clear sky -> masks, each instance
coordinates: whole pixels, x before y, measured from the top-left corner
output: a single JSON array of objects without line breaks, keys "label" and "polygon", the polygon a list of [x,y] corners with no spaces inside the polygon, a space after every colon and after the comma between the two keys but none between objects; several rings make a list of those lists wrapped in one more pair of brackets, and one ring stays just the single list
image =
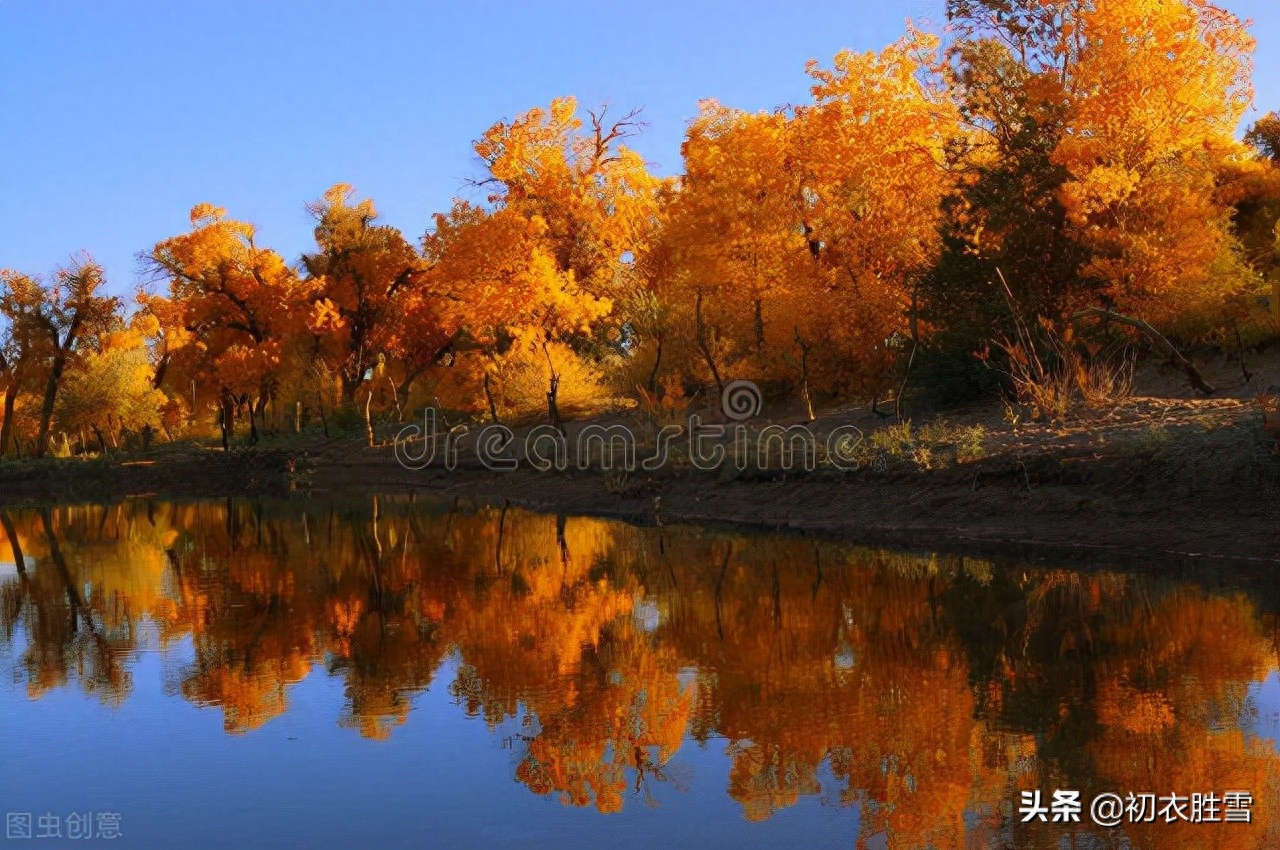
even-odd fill
[{"label": "clear sky", "polygon": [[[468,144],[492,123],[566,94],[576,95],[584,107],[607,101],[618,111],[641,106],[650,127],[633,143],[664,175],[679,172],[679,142],[702,97],[753,110],[802,101],[807,97],[806,59],[828,62],[838,49],[875,50],[901,36],[906,18],[943,23],[943,1],[594,0],[590,2],[249,2],[189,0],[0,0],[0,266],[43,274],[83,249],[105,264],[112,292],[130,294],[139,280],[135,255],[162,238],[188,230],[190,207],[208,200],[259,226],[259,239],[292,260],[311,245],[311,222],[302,205],[339,181],[374,199],[385,219],[415,240],[481,170]],[[1280,0],[1224,0],[1228,9],[1255,21],[1257,105],[1246,121],[1280,106]]]}]

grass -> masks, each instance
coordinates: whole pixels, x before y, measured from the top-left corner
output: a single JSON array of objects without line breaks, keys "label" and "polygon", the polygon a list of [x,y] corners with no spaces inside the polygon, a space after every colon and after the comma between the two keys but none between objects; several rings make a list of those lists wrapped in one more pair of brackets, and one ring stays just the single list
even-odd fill
[{"label": "grass", "polygon": [[852,454],[859,467],[883,468],[891,461],[908,464],[920,470],[940,469],[980,459],[985,456],[986,428],[982,425],[957,426],[941,418],[917,428],[909,419],[874,431],[854,448]]}]

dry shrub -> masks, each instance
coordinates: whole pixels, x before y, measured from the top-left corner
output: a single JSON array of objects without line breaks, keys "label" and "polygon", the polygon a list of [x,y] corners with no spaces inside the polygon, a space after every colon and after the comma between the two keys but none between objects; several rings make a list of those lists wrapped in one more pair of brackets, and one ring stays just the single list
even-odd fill
[{"label": "dry shrub", "polygon": [[1136,356],[1128,344],[1104,350],[1099,346],[1082,346],[1074,341],[1070,325],[1060,330],[1042,316],[1033,324],[1024,319],[1005,283],[1007,300],[1013,320],[1014,337],[1000,336],[993,344],[1004,353],[1007,364],[1006,376],[1013,386],[1017,403],[1028,410],[1031,419],[1061,420],[1077,407],[1095,408],[1115,405],[1131,395]]},{"label": "dry shrub", "polygon": [[1075,366],[1077,387],[1085,407],[1096,408],[1113,406],[1131,396],[1136,362],[1136,353],[1126,345],[1118,351],[1108,355],[1091,354],[1087,359],[1077,356]]},{"label": "dry shrub", "polygon": [[660,389],[656,392],[650,392],[644,386],[636,385],[635,390],[638,402],[635,412],[635,417],[639,423],[647,429],[655,431],[667,425],[681,424],[685,418],[684,413],[690,402],[684,391],[683,383],[677,375],[672,374],[663,377],[660,381]]},{"label": "dry shrub", "polygon": [[1040,335],[1039,343],[1002,338],[995,343],[1005,353],[1008,363],[1007,375],[1013,386],[1017,403],[1029,410],[1031,419],[1061,420],[1078,407],[1094,409],[1114,406],[1131,396],[1136,357],[1132,349],[1127,346],[1108,353],[1086,353],[1045,328]]}]

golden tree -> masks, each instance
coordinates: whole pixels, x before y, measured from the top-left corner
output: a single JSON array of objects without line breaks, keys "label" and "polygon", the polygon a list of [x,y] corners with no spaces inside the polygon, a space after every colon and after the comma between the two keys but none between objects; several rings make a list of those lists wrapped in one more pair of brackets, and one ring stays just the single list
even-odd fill
[{"label": "golden tree", "polygon": [[169,280],[169,296],[141,296],[144,305],[159,321],[170,375],[182,392],[187,380],[215,389],[224,448],[229,446],[236,416],[244,409],[248,412],[252,442],[258,437],[258,421],[275,392],[286,340],[300,331],[307,317],[311,287],[292,270],[278,253],[256,245],[254,225],[226,218],[226,210],[202,203],[191,210],[192,232],[159,242],[145,258],[155,271]]}]

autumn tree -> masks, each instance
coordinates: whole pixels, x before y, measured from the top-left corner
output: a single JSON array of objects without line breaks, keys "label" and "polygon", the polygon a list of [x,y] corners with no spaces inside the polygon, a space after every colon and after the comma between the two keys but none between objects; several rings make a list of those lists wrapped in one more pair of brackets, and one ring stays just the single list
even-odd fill
[{"label": "autumn tree", "polygon": [[1235,232],[1243,250],[1243,257],[1263,280],[1271,285],[1272,315],[1280,315],[1280,116],[1272,112],[1259,119],[1245,135],[1245,140],[1259,154],[1255,159],[1238,162],[1228,173],[1227,179],[1220,181],[1220,196],[1232,205]]},{"label": "autumn tree", "polygon": [[[1110,3],[952,0],[947,12],[961,35],[953,47],[951,81],[973,137],[957,162],[966,175],[965,192],[953,209],[952,254],[941,270],[950,287],[978,287],[978,304],[1002,301],[993,270],[1000,268],[1024,307],[1062,326],[1076,310],[1093,305],[1140,313],[1156,320],[1204,303],[1240,283],[1227,207],[1215,193],[1215,182],[1224,164],[1241,154],[1232,132],[1251,96],[1249,77],[1252,41],[1239,20],[1209,3],[1132,0]],[[948,285],[934,297],[945,306]]]},{"label": "autumn tree", "polygon": [[[896,332],[918,346],[921,339],[919,285],[939,257],[942,205],[955,185],[945,154],[958,132],[958,113],[938,78],[938,39],[911,29],[907,36],[877,53],[839,52],[830,71],[810,62],[814,103],[796,112],[805,190],[803,226],[816,259],[830,271],[815,296],[834,306],[836,319],[827,326],[810,330],[809,343],[828,336],[850,371],[868,363],[852,380],[875,393],[892,358],[885,341]],[[800,343],[802,328],[797,324],[794,337]]]},{"label": "autumn tree", "polygon": [[[109,441],[114,448],[119,446],[118,434],[125,428],[158,430],[162,425],[160,414],[166,402],[165,394],[155,386],[154,367],[144,334],[136,325],[106,334],[95,347],[87,351],[67,375],[65,388],[59,397],[55,411],[57,424],[66,432],[90,430],[96,435],[100,446],[105,449]],[[147,316],[139,316],[145,322]]]},{"label": "autumn tree", "polygon": [[142,296],[144,306],[157,317],[163,333],[171,380],[179,371],[184,379],[215,387],[224,448],[228,446],[238,411],[248,409],[251,440],[257,441],[257,421],[276,392],[285,341],[303,328],[309,303],[310,286],[275,251],[257,246],[254,225],[226,218],[226,210],[202,203],[191,211],[192,232],[159,242],[145,258],[154,271],[169,281],[169,296]]},{"label": "autumn tree", "polygon": [[1254,147],[1260,154],[1274,162],[1280,161],[1280,114],[1272,110],[1254,123],[1246,133],[1244,138],[1245,142]]},{"label": "autumn tree", "polygon": [[460,202],[448,216],[438,215],[435,229],[424,240],[425,253],[434,263],[434,277],[458,302],[460,328],[465,328],[469,343],[484,353],[489,362],[483,387],[492,415],[497,413],[490,380],[505,359],[516,357],[547,362],[546,407],[551,424],[561,426],[558,401],[561,367],[555,357],[565,355],[567,340],[591,333],[592,323],[609,314],[610,302],[582,291],[571,273],[561,273],[541,242],[546,226],[541,218],[526,218],[506,208],[491,212]]},{"label": "autumn tree", "polygon": [[677,267],[672,270],[692,324],[684,329],[703,361],[705,373],[720,391],[728,378],[726,371],[744,359],[752,360],[755,377],[767,376],[777,365],[778,348],[787,344],[790,329],[785,315],[777,312],[806,261],[812,262],[801,226],[802,183],[792,158],[793,124],[785,112],[748,114],[709,101],[702,103],[699,117],[691,124],[682,148],[685,170],[664,237],[674,245]]},{"label": "autumn tree", "polygon": [[830,71],[811,63],[813,103],[754,116],[707,102],[684,143],[685,172],[665,236],[677,246],[680,276],[692,306],[692,337],[716,386],[723,385],[724,360],[750,358],[757,377],[792,376],[812,417],[809,386],[814,364],[829,364],[823,381],[827,389],[874,393],[882,385],[892,358],[883,341],[899,329],[918,339],[914,287],[937,257],[941,202],[951,188],[944,151],[955,132],[955,112],[930,72],[938,60],[936,40],[915,32],[878,54],[840,53]]},{"label": "autumn tree", "polygon": [[[635,112],[610,123],[604,110],[590,113],[585,124],[572,97],[553,101],[549,109],[535,108],[509,123],[501,121],[488,129],[474,145],[489,174],[479,183],[491,189],[488,210],[461,203],[447,216],[438,216],[435,230],[426,238],[426,254],[453,271],[440,270],[444,287],[463,303],[468,314],[464,324],[474,338],[487,340],[487,349],[520,350],[546,360],[546,408],[551,423],[562,426],[558,401],[563,368],[555,355],[582,356],[617,333],[606,319],[611,315],[620,266],[636,251],[639,234],[646,232],[657,184],[640,157],[621,143],[639,127]],[[442,249],[478,239],[481,244],[453,250],[484,255],[474,274],[467,263],[449,262]],[[508,303],[515,309],[497,309]]]},{"label": "autumn tree", "polygon": [[103,282],[102,267],[87,259],[57,270],[52,288],[44,302],[36,308],[32,318],[39,332],[43,334],[49,347],[50,357],[39,416],[39,428],[36,439],[36,455],[42,455],[48,452],[52,420],[56,402],[67,368],[103,335],[120,324],[119,299],[97,294]]},{"label": "autumn tree", "polygon": [[47,308],[48,293],[38,280],[12,270],[4,270],[0,275],[0,317],[4,320],[0,331],[0,378],[4,383],[3,422],[0,426],[0,458],[7,453],[14,434],[17,400],[21,392],[35,392],[35,382],[47,364],[49,349],[47,336],[43,331],[41,318]]},{"label": "autumn tree", "polygon": [[[354,403],[356,390],[381,358],[394,353],[411,362],[404,380],[405,390],[417,372],[433,361],[448,337],[431,326],[438,310],[422,290],[425,267],[415,248],[392,226],[375,224],[378,215],[371,199],[353,203],[354,189],[344,183],[331,187],[320,201],[307,206],[317,222],[314,235],[319,250],[302,258],[302,264],[315,283],[317,303],[311,317],[312,330],[318,334],[318,348],[340,378],[343,403]],[[406,330],[417,338],[406,338]],[[406,321],[411,312],[414,321]]]},{"label": "autumn tree", "polygon": [[1104,281],[1107,297],[1121,309],[1157,318],[1222,296],[1224,290],[1241,284],[1241,276],[1230,271],[1236,245],[1230,230],[1230,209],[1215,196],[1215,184],[1222,165],[1243,153],[1233,133],[1252,97],[1251,56],[1254,44],[1240,19],[1209,3],[1132,1],[1086,7],[1075,22],[1083,43],[1064,89],[1068,100],[1064,133],[1052,155],[1071,175],[1061,189],[1069,230],[1093,255],[1081,274]]}]

